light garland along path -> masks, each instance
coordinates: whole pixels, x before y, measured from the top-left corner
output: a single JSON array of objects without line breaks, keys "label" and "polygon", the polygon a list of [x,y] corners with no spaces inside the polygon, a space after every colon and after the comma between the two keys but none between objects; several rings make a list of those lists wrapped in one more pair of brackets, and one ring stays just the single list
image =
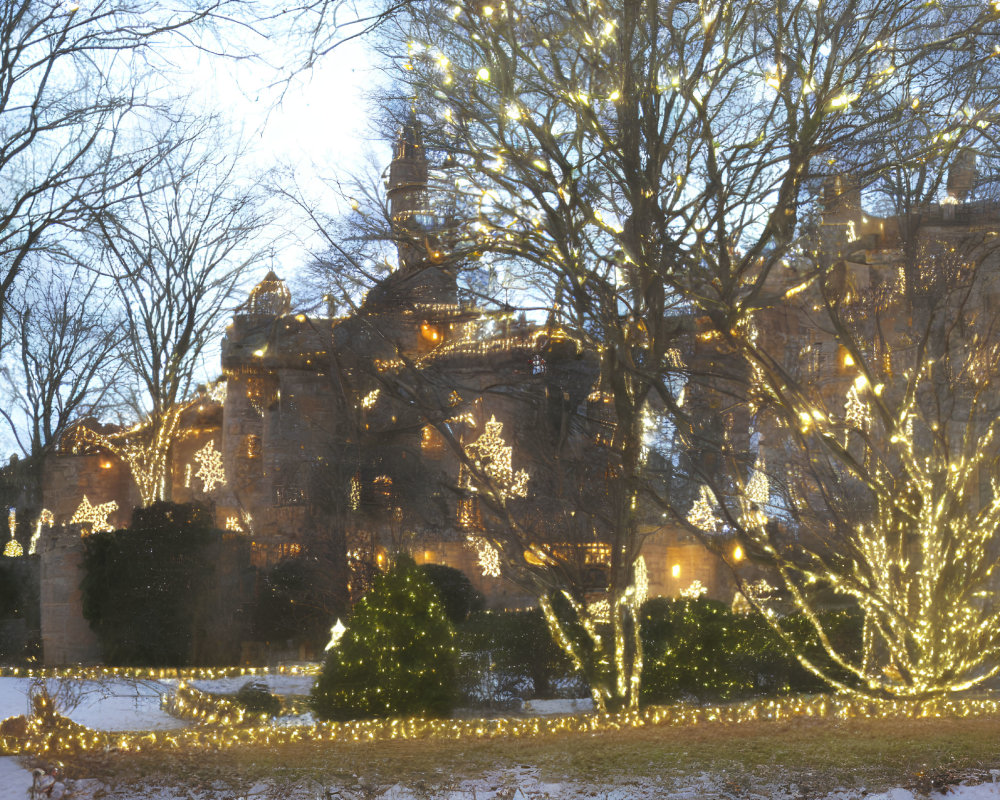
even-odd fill
[{"label": "light garland along path", "polygon": [[87,667],[32,668],[0,667],[0,678],[97,680],[119,678],[141,680],[162,680],[175,679],[183,681],[220,679],[224,678],[280,675],[285,676],[313,676],[319,674],[322,666],[318,663],[275,667],[161,668],[135,667],[107,667],[103,666]]},{"label": "light garland along path", "polygon": [[550,735],[571,732],[600,732],[652,726],[688,726],[709,723],[739,724],[744,722],[790,720],[801,718],[857,719],[896,719],[992,717],[1000,715],[1000,701],[989,699],[941,699],[926,701],[877,700],[829,696],[761,700],[707,707],[679,705],[650,707],[640,711],[613,715],[589,714],[558,718],[513,718],[458,720],[432,720],[417,718],[316,723],[312,725],[275,727],[269,725],[239,726],[232,723],[238,718],[228,713],[230,702],[222,699],[215,715],[204,712],[212,698],[188,686],[181,696],[202,723],[199,727],[178,731],[117,734],[94,731],[61,717],[41,698],[23,736],[0,737],[0,753],[48,755],[63,752],[108,751],[134,752],[156,748],[179,749],[218,749],[255,745],[276,745],[307,742],[370,742],[390,740],[443,739],[458,740]]}]

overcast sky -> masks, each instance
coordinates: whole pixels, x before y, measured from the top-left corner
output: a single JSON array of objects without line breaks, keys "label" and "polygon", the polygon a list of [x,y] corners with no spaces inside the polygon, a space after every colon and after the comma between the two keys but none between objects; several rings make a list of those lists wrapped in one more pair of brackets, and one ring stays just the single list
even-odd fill
[{"label": "overcast sky", "polygon": [[[243,130],[251,149],[254,167],[264,169],[275,166],[293,167],[303,192],[315,198],[322,211],[336,213],[336,197],[327,185],[364,170],[364,161],[373,156],[380,165],[391,157],[391,143],[380,141],[370,126],[366,91],[381,80],[381,73],[373,66],[371,53],[360,38],[343,43],[319,61],[318,66],[287,81],[281,80],[293,50],[282,51],[283,41],[258,44],[266,61],[234,61],[198,53],[185,77],[191,92],[207,110],[219,110]],[[289,238],[275,261],[274,270],[286,278],[291,276],[307,257],[307,249]],[[303,224],[296,233],[307,234]]]},{"label": "overcast sky", "polygon": [[[381,79],[362,40],[349,41],[322,58],[317,67],[288,82],[282,82],[294,57],[290,42],[248,39],[247,47],[263,56],[260,60],[235,60],[211,56],[192,47],[186,50],[174,49],[169,56],[175,71],[162,79],[162,87],[169,94],[191,95],[194,107],[220,113],[242,131],[253,157],[249,166],[258,169],[293,167],[304,194],[315,198],[319,212],[337,213],[336,196],[324,182],[346,181],[351,173],[363,172],[365,159],[373,156],[378,164],[386,164],[391,154],[391,143],[378,141],[369,124],[365,91]],[[268,268],[272,268],[282,277],[290,280],[309,257],[310,232],[304,222],[295,223],[291,213],[282,214],[282,222],[296,228],[283,242],[273,261],[249,276],[247,289],[261,279]],[[219,347],[210,347],[203,356],[202,369],[204,379],[214,379],[220,372]],[[0,461],[5,463],[9,454],[19,450],[5,425],[0,425]],[[6,525],[0,522],[0,533],[5,534]]]}]

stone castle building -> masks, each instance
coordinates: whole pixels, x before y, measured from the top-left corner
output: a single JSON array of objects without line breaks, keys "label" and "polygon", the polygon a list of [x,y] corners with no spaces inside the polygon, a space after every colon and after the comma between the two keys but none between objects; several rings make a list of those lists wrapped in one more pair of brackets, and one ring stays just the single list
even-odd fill
[{"label": "stone castle building", "polygon": [[[199,501],[213,505],[218,526],[251,541],[256,562],[264,566],[326,546],[344,549],[350,561],[383,560],[394,549],[407,549],[420,562],[444,563],[462,569],[495,607],[522,607],[535,601],[499,578],[495,554],[480,535],[483,515],[455,447],[491,459],[512,493],[543,497],[557,490],[546,463],[548,442],[571,415],[578,421],[568,436],[567,450],[584,469],[598,464],[607,432],[597,359],[568,331],[527,321],[505,311],[487,312],[460,296],[455,277],[442,263],[447,242],[429,211],[427,162],[417,128],[405,126],[388,172],[388,197],[393,221],[400,232],[397,269],[371,289],[355,311],[341,317],[299,313],[282,278],[269,271],[236,311],[221,344],[222,377],[184,408],[169,459],[168,497],[178,502]],[[140,498],[128,464],[106,448],[82,443],[70,433],[61,451],[47,463],[42,501],[57,526],[72,522],[95,528],[125,527]],[[859,191],[831,182],[820,233],[832,242],[845,291],[862,304],[899,291],[901,221],[865,213]],[[734,586],[727,567],[692,537],[657,516],[643,520],[648,536],[643,551],[651,595],[676,596],[698,582],[715,598],[732,601]],[[831,374],[829,393],[842,397],[852,378],[823,366],[844,361],[832,336],[809,329],[800,304],[775,307],[761,332],[769,348],[817,374]],[[919,234],[926,240],[946,240],[1000,228],[996,205],[968,203],[969,168],[949,180],[950,201],[924,210]],[[540,519],[538,529],[566,523],[565,551],[573,549],[597,590],[609,556],[600,539],[570,535],[571,522]],[[773,276],[778,292],[799,282],[792,264],[786,273]]]},{"label": "stone castle building", "polygon": [[[251,541],[256,562],[262,566],[329,544],[345,548],[350,558],[369,557],[381,562],[392,549],[405,548],[420,562],[444,563],[463,570],[494,606],[523,607],[535,602],[498,577],[496,554],[477,533],[483,516],[454,448],[456,444],[502,462],[511,481],[526,480],[526,496],[554,491],[541,442],[557,435],[569,416],[576,418],[567,449],[580,464],[592,466],[607,434],[597,359],[567,331],[502,312],[486,312],[460,297],[455,276],[439,264],[445,243],[429,212],[427,161],[416,126],[407,125],[400,136],[387,177],[389,208],[400,235],[397,269],[371,289],[354,313],[341,317],[299,314],[284,281],[271,271],[254,288],[228,324],[221,346],[222,377],[184,408],[170,456],[168,497],[176,502],[201,501],[214,505],[217,525]],[[49,460],[43,487],[44,503],[58,525],[72,522],[109,529],[126,525],[140,497],[127,464],[107,449],[84,443],[71,432],[61,452]],[[664,523],[659,514],[645,523],[649,535],[644,550],[650,595],[676,595],[697,581],[720,599],[732,600],[734,588],[724,566],[691,537]],[[601,541],[569,536],[564,549],[575,549],[596,590],[609,555]]]}]

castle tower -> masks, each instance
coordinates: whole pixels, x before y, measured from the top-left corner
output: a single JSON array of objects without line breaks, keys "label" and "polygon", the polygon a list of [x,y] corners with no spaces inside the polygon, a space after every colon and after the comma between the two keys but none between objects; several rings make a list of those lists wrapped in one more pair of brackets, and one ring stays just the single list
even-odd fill
[{"label": "castle tower", "polygon": [[428,165],[418,122],[413,114],[402,127],[396,143],[393,160],[390,165],[387,189],[392,224],[401,240],[397,246],[400,269],[415,265],[421,259],[422,249],[407,239],[421,239],[424,225],[419,217],[427,215],[427,197]]},{"label": "castle tower", "polygon": [[290,302],[291,296],[286,284],[272,270],[267,273],[263,280],[251,290],[245,308],[249,315],[260,317],[278,317],[289,313],[291,306]]}]

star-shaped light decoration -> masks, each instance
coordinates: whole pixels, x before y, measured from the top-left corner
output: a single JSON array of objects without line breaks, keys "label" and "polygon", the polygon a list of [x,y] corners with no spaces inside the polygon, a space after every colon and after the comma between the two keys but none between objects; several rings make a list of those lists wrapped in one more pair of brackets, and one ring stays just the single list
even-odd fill
[{"label": "star-shaped light decoration", "polygon": [[212,492],[217,485],[225,484],[226,480],[221,451],[215,449],[214,442],[210,440],[200,450],[195,453],[194,458],[199,464],[199,469],[194,475],[203,481],[203,490],[206,494]]},{"label": "star-shaped light decoration", "polygon": [[85,526],[82,531],[83,536],[95,532],[107,532],[113,530],[113,526],[108,521],[108,516],[119,508],[117,502],[113,501],[93,506],[85,494],[81,503],[70,520],[70,524],[80,524]]},{"label": "star-shaped light decoration", "polygon": [[328,651],[336,647],[346,631],[346,629],[339,617],[331,629],[331,639],[325,647],[325,651]]}]

